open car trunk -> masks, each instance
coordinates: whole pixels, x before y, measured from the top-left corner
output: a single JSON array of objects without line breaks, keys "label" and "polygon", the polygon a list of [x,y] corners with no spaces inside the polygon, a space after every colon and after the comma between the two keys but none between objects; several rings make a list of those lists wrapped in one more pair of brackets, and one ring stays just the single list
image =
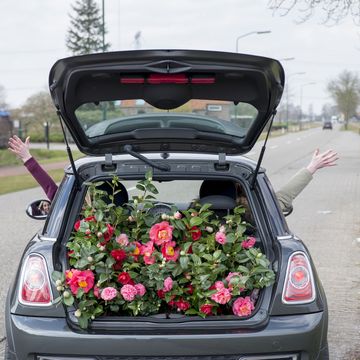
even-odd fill
[{"label": "open car trunk", "polygon": [[[155,302],[154,297],[163,297],[159,308],[137,313],[134,307],[127,306],[135,303],[142,308],[142,297],[137,296],[131,301],[111,305],[113,300],[106,301],[99,295],[94,297],[94,288],[74,302],[68,309],[68,320],[76,327],[85,327],[75,312],[82,307],[81,301],[94,301],[103,308],[103,312],[85,326],[93,331],[118,331],[142,333],[158,331],[160,333],[206,331],[214,332],[242,328],[252,329],[263,326],[267,320],[272,287],[252,288],[261,276],[253,277],[249,288],[239,292],[238,280],[249,286],[243,276],[250,276],[250,271],[258,272],[269,280],[267,285],[271,285],[273,274],[264,254],[273,261],[271,245],[264,241],[263,231],[255,221],[253,195],[244,179],[248,176],[250,169],[229,164],[230,170],[234,171],[233,177],[206,176],[196,173],[190,176],[180,172],[163,173],[155,170],[152,180],[149,175],[134,175],[122,178],[116,189],[120,190],[113,200],[117,209],[123,209],[126,215],[121,215],[110,240],[106,239],[111,217],[107,217],[105,208],[112,208],[112,200],[103,194],[114,192],[106,181],[111,183],[112,177],[97,177],[95,181],[101,185],[95,188],[90,185],[83,193],[83,203],[79,203],[80,214],[77,218],[70,240],[67,244],[67,252],[76,250],[76,246],[68,245],[77,241],[82,247],[88,236],[98,249],[92,253],[82,248],[79,252],[81,259],[69,256],[63,266],[70,271],[75,268],[90,269],[95,273],[95,286],[103,290],[105,286],[116,288],[118,298],[125,299],[121,289],[128,285],[144,284],[146,288],[145,302]],[[151,234],[153,226],[164,222],[173,227],[172,238],[166,243],[154,243],[153,247],[155,260],[145,261],[146,249],[141,248],[153,240]],[[221,244],[216,241],[216,235],[237,207],[245,210],[237,217],[238,225],[225,231],[228,243]],[[135,209],[152,215],[145,219],[141,235],[134,236],[134,227],[131,221],[124,225],[124,219],[133,216]],[[211,297],[217,290],[213,288],[216,281],[221,281],[226,289],[234,288],[227,305],[217,303]],[[174,163],[177,168],[193,168],[202,169],[214,167],[217,161],[182,160]],[[240,297],[251,300],[253,308],[243,316],[235,315],[232,308],[235,300]],[[225,278],[237,269],[226,261],[235,256],[236,249],[244,256],[236,263],[241,270],[233,283]],[[98,266],[102,261],[106,264],[112,257],[112,250],[126,250],[126,258],[109,263],[110,268],[102,269]],[[118,169],[124,165],[141,172],[149,167],[135,160],[117,164]],[[101,164],[85,167],[80,173],[80,177],[90,177],[102,168]],[[169,291],[170,296],[158,293],[165,288],[165,278],[172,278],[173,289]],[[145,188],[147,193],[155,196],[149,200],[150,205],[140,203]],[[200,312],[201,305],[215,306],[207,316]],[[126,271],[134,281],[126,283],[118,276]],[[90,256],[95,259],[102,253],[107,253],[94,264],[83,259]],[[211,277],[211,271],[224,264],[224,269],[215,277]],[[104,271],[113,273],[108,280],[101,282],[101,275]],[[154,272],[144,272],[144,268],[157,265],[158,270]],[[181,234],[177,233],[181,226],[175,224],[182,221],[187,227]],[[208,211],[214,212],[207,217],[203,224],[198,220]],[[235,241],[232,234],[236,230],[244,233]],[[85,209],[90,204],[95,211],[91,214]],[[146,276],[160,276],[152,283]],[[246,199],[241,206],[238,198],[241,194]],[[122,234],[126,234],[129,244],[121,240]],[[244,245],[250,239],[254,239],[247,249]],[[171,244],[168,253],[164,250],[165,244]],[[214,257],[216,251],[221,254],[216,261]],[[235,180],[237,174],[244,178]],[[211,204],[210,209],[206,211],[207,204]],[[94,215],[98,220],[88,219]],[[186,240],[181,241],[187,231]],[[99,251],[99,246],[105,246],[103,250]],[[240,243],[237,248],[232,242]],[[179,306],[175,301],[183,301]],[[91,192],[91,204],[88,200]]]}]

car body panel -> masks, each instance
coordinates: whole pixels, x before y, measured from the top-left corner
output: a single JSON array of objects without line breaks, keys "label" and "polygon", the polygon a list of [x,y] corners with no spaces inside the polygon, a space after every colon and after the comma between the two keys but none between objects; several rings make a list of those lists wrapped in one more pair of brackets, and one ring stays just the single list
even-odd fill
[{"label": "car body panel", "polygon": [[[80,150],[86,154],[95,155],[110,153],[114,154],[125,153],[124,145],[134,145],[139,152],[158,152],[164,151],[241,154],[250,150],[279,103],[284,85],[284,71],[279,61],[257,56],[211,51],[185,50],[140,50],[78,56],[59,60],[52,67],[49,78],[49,86],[54,103],[64,120]],[[83,126],[75,111],[83,104],[96,104],[102,101],[121,101],[131,99],[142,99],[154,107],[167,110],[177,108],[192,99],[226,101],[236,104],[240,102],[251,104],[259,113],[249,127],[237,126],[231,122],[190,115],[167,119],[166,112],[152,117],[140,115],[118,123],[112,130],[106,131],[98,126],[97,131],[89,130]],[[215,80],[209,83],[194,83],[195,78],[204,76]],[[164,81],[155,84],[150,81],[152,76],[165,77]],[[122,80],[136,76],[144,81],[128,83]],[[176,83],[176,77],[184,77],[185,83]]]}]

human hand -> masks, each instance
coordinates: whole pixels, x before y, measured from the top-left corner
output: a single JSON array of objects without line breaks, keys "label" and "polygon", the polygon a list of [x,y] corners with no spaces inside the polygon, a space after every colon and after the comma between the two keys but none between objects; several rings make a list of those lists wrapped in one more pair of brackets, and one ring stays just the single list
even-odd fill
[{"label": "human hand", "polygon": [[30,137],[28,136],[25,141],[24,143],[18,136],[15,135],[9,139],[8,143],[9,147],[8,149],[12,152],[25,163],[28,160],[32,157],[29,150]]},{"label": "human hand", "polygon": [[336,162],[338,159],[337,153],[334,151],[330,149],[326,151],[323,153],[319,154],[319,149],[316,149],[308,166],[307,167],[308,171],[313,175],[317,170],[324,167],[328,167],[337,165]]}]

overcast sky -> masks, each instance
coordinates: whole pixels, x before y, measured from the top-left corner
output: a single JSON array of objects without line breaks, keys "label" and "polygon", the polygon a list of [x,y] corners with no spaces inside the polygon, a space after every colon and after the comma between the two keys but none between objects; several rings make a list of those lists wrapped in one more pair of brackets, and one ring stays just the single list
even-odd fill
[{"label": "overcast sky", "polygon": [[[269,0],[105,0],[105,16],[108,33],[106,40],[110,42],[112,51],[134,49],[135,45],[134,37],[136,32],[141,31],[140,44],[142,49],[153,48],[182,48],[227,51],[236,52],[236,37],[255,31],[272,30],[269,34],[257,35],[253,34],[239,39],[239,52],[260,55],[280,59],[294,57],[292,61],[281,61],[288,77],[291,99],[295,104],[300,105],[301,89],[303,89],[302,108],[306,111],[312,103],[316,112],[320,112],[322,104],[332,102],[325,88],[328,81],[336,77],[344,69],[360,73],[360,28],[355,26],[351,18],[346,19],[336,26],[321,26],[321,14],[302,24],[295,23],[299,18],[298,13],[293,12],[284,18],[267,8]],[[47,88],[48,73],[52,65],[57,59],[71,55],[65,47],[65,38],[69,25],[69,14],[74,0],[51,1],[47,0],[24,1],[0,0],[0,83],[5,89],[7,102],[13,107],[23,104],[30,95]],[[307,72],[303,75],[292,75],[298,72]]]}]

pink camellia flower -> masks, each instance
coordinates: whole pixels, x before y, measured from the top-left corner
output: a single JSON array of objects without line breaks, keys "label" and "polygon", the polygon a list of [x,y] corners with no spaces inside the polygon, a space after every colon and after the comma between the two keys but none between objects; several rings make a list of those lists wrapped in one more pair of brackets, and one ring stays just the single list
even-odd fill
[{"label": "pink camellia flower", "polygon": [[116,242],[120,245],[124,247],[128,246],[129,242],[128,237],[126,234],[123,233],[121,234],[120,235],[116,237]]},{"label": "pink camellia flower", "polygon": [[246,298],[241,297],[237,298],[233,304],[232,309],[234,314],[241,317],[245,316],[249,316],[254,309],[254,305],[249,296],[245,297]]},{"label": "pink camellia flower", "polygon": [[94,285],[94,275],[92,271],[91,270],[87,270],[81,271],[76,269],[72,269],[67,271],[66,272],[66,281],[70,288],[73,294],[77,295],[78,290],[81,288],[84,292],[84,293],[88,293],[90,290]]},{"label": "pink camellia flower", "polygon": [[164,281],[164,285],[163,290],[164,292],[168,292],[172,289],[173,285],[173,281],[171,277],[167,277]]},{"label": "pink camellia flower", "polygon": [[135,297],[137,294],[137,290],[134,285],[126,284],[128,285],[124,285],[121,289],[120,292],[125,301],[133,301]]},{"label": "pink camellia flower", "polygon": [[221,304],[225,304],[229,302],[231,299],[231,293],[229,289],[225,288],[218,290],[218,292],[212,295],[211,294],[211,299],[217,303]]},{"label": "pink camellia flower", "polygon": [[211,315],[212,313],[212,309],[214,305],[210,304],[205,304],[200,307],[200,312],[201,312],[206,315]]},{"label": "pink camellia flower", "polygon": [[137,295],[141,297],[146,293],[146,289],[144,285],[140,283],[136,284],[134,286],[137,291]]},{"label": "pink camellia flower", "polygon": [[100,290],[98,286],[97,288],[96,284],[93,289],[94,296],[99,299],[100,297]]},{"label": "pink camellia flower", "polygon": [[219,229],[219,232],[225,233],[226,231],[226,229],[224,225],[221,225]]},{"label": "pink camellia flower", "polygon": [[163,257],[164,257],[166,261],[172,261],[176,262],[180,254],[180,253],[179,249],[175,249],[176,242],[174,241],[169,241],[163,245],[161,249]]},{"label": "pink camellia flower", "polygon": [[154,241],[156,245],[160,246],[167,242],[171,241],[172,240],[172,236],[173,226],[170,225],[167,221],[163,221],[152,226],[149,233],[150,239],[150,240]]},{"label": "pink camellia flower", "polygon": [[225,280],[229,283],[230,283],[231,278],[235,276],[239,276],[242,275],[238,272],[229,272],[229,273],[226,278]]},{"label": "pink camellia flower", "polygon": [[249,237],[241,243],[243,249],[247,249],[251,248],[255,245],[256,241],[255,237]]},{"label": "pink camellia flower", "polygon": [[215,238],[216,242],[217,242],[222,245],[224,245],[225,244],[227,240],[226,235],[225,233],[219,231],[215,234]]},{"label": "pink camellia flower", "polygon": [[182,218],[182,214],[178,211],[177,210],[174,214],[174,219],[177,219],[178,220]]},{"label": "pink camellia flower", "polygon": [[148,241],[145,245],[141,245],[140,252],[141,255],[143,255],[145,264],[148,265],[154,264],[156,260],[154,256],[152,256],[153,253],[155,249],[154,248],[154,242],[152,241]]},{"label": "pink camellia flower", "polygon": [[216,281],[214,285],[215,289],[217,290],[221,290],[225,288],[225,286],[223,282],[221,281]]},{"label": "pink camellia flower", "polygon": [[118,293],[116,289],[112,287],[105,287],[101,292],[101,298],[106,301],[109,301],[113,299],[117,296],[117,292]]}]

